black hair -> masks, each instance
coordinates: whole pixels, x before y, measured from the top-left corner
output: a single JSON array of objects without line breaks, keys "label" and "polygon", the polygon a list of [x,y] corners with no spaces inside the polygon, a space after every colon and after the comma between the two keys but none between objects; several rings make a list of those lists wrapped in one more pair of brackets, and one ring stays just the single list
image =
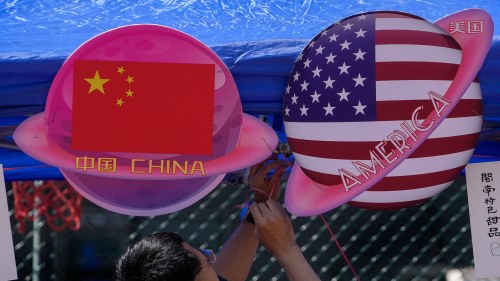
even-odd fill
[{"label": "black hair", "polygon": [[162,232],[147,236],[133,245],[129,246],[125,252],[117,261],[115,275],[117,281],[194,281],[195,277],[201,270],[201,264],[197,256],[184,248],[182,244],[183,240],[180,236],[174,233]]}]

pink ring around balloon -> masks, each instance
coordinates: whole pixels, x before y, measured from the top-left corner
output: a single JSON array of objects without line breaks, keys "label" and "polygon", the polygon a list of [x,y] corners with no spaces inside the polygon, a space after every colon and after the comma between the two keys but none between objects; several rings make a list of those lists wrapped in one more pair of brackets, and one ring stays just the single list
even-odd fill
[{"label": "pink ring around balloon", "polygon": [[[84,173],[89,175],[98,176],[105,178],[116,178],[136,180],[159,180],[182,179],[204,177],[198,173],[193,175],[172,175],[160,174],[157,170],[150,174],[137,174],[129,172],[130,166],[125,166],[117,167],[117,173],[105,173],[89,170],[85,172],[75,167],[75,156],[57,146],[49,145],[47,140],[48,136],[45,132],[44,121],[44,113],[39,113],[24,121],[16,130],[14,134],[14,139],[19,148],[35,159],[69,172]],[[245,168],[262,160],[271,155],[273,148],[277,146],[278,140],[276,135],[272,128],[271,128],[255,117],[243,113],[242,131],[240,138],[234,150],[222,157],[205,162],[204,166],[207,177],[220,175],[231,171]]]}]

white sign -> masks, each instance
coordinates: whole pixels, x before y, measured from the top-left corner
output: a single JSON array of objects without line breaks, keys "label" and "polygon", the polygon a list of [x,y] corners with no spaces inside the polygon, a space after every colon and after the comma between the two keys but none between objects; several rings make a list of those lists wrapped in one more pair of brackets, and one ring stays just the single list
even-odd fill
[{"label": "white sign", "polygon": [[476,278],[489,278],[500,277],[500,192],[500,162],[486,162],[467,165],[466,170],[467,189],[473,249]]},{"label": "white sign", "polygon": [[8,210],[6,191],[6,188],[3,173],[3,168],[0,163],[0,280],[17,280],[17,275],[13,241]]}]

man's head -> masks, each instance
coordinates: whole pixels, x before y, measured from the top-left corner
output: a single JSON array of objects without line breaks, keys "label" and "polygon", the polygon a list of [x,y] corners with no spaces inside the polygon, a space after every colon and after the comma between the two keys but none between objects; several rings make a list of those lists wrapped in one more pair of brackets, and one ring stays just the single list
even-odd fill
[{"label": "man's head", "polygon": [[118,261],[116,267],[116,281],[167,281],[171,280],[182,281],[186,281],[217,280],[215,272],[208,264],[203,254],[186,243],[183,240],[180,236],[174,233],[169,233],[163,232],[148,236],[133,245],[129,246],[125,252]]}]

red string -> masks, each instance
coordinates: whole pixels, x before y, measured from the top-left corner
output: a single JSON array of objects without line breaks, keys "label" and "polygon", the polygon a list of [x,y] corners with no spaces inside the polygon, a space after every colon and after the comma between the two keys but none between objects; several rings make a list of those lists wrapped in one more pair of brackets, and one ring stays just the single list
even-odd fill
[{"label": "red string", "polygon": [[352,265],[347,257],[340,244],[336,238],[334,234],[326,220],[324,219],[323,215],[319,215],[330,234],[333,240],[336,244],[341,254],[352,272],[356,278],[356,280],[360,281],[360,279]]},{"label": "red string", "polygon": [[[269,194],[265,192],[260,189],[255,188],[255,189],[253,188],[249,189],[249,191],[254,192],[259,192],[265,195],[266,197],[267,195],[269,200],[272,196],[274,191],[274,185],[270,193],[271,194]],[[248,195],[247,198],[248,200]]]}]

